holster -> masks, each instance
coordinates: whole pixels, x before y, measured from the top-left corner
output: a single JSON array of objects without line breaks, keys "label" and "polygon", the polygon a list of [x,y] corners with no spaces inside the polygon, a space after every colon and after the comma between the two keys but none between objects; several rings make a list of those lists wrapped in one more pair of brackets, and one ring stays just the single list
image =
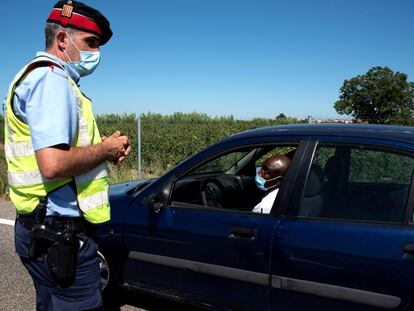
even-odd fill
[{"label": "holster", "polygon": [[77,255],[79,248],[79,241],[76,235],[73,230],[68,229],[64,231],[56,241],[52,243],[47,252],[47,263],[49,271],[53,276],[57,280],[64,281],[68,281],[72,280],[75,276],[76,268],[76,263]]},{"label": "holster", "polygon": [[35,259],[41,255],[45,246],[45,241],[41,241],[37,235],[35,230],[38,230],[39,225],[43,225],[44,220],[46,216],[46,212],[47,196],[40,199],[38,206],[35,209],[32,214],[28,215],[30,216],[25,219],[31,220],[25,225],[32,228],[28,229],[32,231],[31,239],[29,247],[29,258]]},{"label": "holster", "polygon": [[29,258],[34,259],[47,252],[47,261],[48,269],[52,276],[58,281],[70,281],[75,277],[77,256],[79,249],[79,240],[76,235],[76,229],[74,223],[70,221],[58,230],[56,230],[44,223],[46,212],[46,204],[47,198],[43,198],[39,203],[34,212],[34,221],[33,226],[31,229],[32,235],[29,247]]}]

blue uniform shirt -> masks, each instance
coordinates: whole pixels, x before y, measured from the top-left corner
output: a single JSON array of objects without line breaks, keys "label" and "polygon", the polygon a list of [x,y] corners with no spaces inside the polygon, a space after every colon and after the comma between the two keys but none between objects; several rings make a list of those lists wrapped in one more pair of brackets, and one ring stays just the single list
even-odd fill
[{"label": "blue uniform shirt", "polygon": [[[24,122],[29,125],[34,151],[44,148],[62,144],[73,146],[75,138],[78,121],[76,103],[68,79],[68,75],[77,83],[79,79],[79,74],[69,65],[54,56],[44,52],[38,52],[36,56],[46,56],[60,63],[65,70],[55,66],[51,67],[39,67],[30,72],[15,90],[13,109],[17,117]],[[47,216],[62,216],[79,217],[81,214],[77,204],[76,192],[73,182],[60,188],[50,193],[48,197],[47,210]]]}]

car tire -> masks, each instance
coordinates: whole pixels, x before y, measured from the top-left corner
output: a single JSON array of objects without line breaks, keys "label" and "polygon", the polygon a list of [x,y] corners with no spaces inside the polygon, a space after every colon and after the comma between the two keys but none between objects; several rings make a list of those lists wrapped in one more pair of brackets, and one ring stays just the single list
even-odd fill
[{"label": "car tire", "polygon": [[99,265],[100,273],[101,287],[101,291],[103,292],[108,288],[109,290],[109,286],[111,282],[111,275],[108,264],[105,257],[102,253],[98,251],[97,253],[97,257]]},{"label": "car tire", "polygon": [[101,290],[103,302],[103,307],[105,311],[110,311],[119,310],[122,305],[122,292],[120,288],[116,284],[115,278],[111,272],[110,267],[103,253],[97,251],[97,257],[99,264],[101,284]]}]

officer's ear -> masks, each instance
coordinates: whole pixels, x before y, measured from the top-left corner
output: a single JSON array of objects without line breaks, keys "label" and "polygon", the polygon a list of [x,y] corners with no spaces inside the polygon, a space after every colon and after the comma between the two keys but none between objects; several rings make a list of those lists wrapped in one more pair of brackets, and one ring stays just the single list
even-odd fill
[{"label": "officer's ear", "polygon": [[65,31],[61,30],[57,32],[56,36],[56,40],[59,50],[63,51],[64,50],[68,47],[69,43],[69,40],[68,35]]}]

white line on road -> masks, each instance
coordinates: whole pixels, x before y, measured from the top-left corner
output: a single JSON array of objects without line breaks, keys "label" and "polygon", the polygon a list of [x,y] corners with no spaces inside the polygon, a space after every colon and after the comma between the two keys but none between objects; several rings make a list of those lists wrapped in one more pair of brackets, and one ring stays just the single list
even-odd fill
[{"label": "white line on road", "polygon": [[14,220],[5,219],[1,219],[0,217],[0,224],[11,225],[9,226],[14,226],[15,222]]}]

